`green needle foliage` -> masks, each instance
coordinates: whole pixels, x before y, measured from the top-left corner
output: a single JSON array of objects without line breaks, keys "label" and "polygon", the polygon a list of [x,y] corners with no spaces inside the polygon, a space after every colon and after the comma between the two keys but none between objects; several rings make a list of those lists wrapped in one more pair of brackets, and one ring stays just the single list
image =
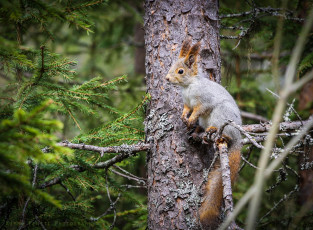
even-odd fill
[{"label": "green needle foliage", "polygon": [[[62,123],[56,120],[48,120],[43,118],[45,110],[52,102],[52,100],[47,102],[28,113],[22,110],[17,110],[14,114],[11,120],[5,119],[1,121],[0,128],[0,160],[0,180],[2,192],[2,196],[5,197],[15,194],[19,194],[24,193],[30,195],[34,187],[29,183],[33,177],[30,171],[34,167],[34,164],[40,164],[51,163],[62,160],[62,156],[71,156],[71,152],[68,148],[61,147],[56,144],[57,138],[53,133],[63,127]],[[34,192],[40,197],[35,197],[35,199],[46,197],[55,204],[59,205],[60,204],[46,194],[45,194],[37,190]],[[42,148],[49,145],[52,153],[43,153]]]},{"label": "green needle foliage", "polygon": [[[97,19],[97,15],[91,13],[93,9],[109,11],[103,1],[75,1],[5,0],[0,2],[0,177],[1,190],[0,199],[0,228],[14,229],[18,228],[41,229],[109,229],[116,216],[118,219],[116,225],[122,226],[124,221],[128,222],[124,229],[140,228],[144,229],[146,225],[146,201],[144,192],[127,188],[134,183],[120,176],[116,176],[111,169],[93,169],[91,165],[111,159],[117,154],[105,154],[101,157],[99,153],[83,150],[71,150],[57,144],[64,139],[63,121],[77,131],[72,133],[71,142],[104,146],[136,143],[144,140],[143,123],[143,108],[149,98],[148,94],[138,105],[126,104],[133,109],[126,113],[115,108],[112,96],[118,96],[118,85],[126,84],[126,75],[105,81],[103,76],[88,78],[79,76],[77,62],[59,52],[57,46],[70,40],[58,35],[72,33],[71,43],[74,35],[76,42],[93,32],[93,21]],[[134,164],[142,163],[143,158],[140,154],[117,164],[132,171],[136,171]],[[57,178],[61,179],[58,183],[50,187],[41,186],[48,182]],[[111,36],[120,41],[126,32],[119,31]],[[103,28],[111,28],[113,22],[109,21]],[[96,125],[89,126],[90,119],[95,121]],[[73,164],[84,170],[76,170]],[[116,201],[114,208],[110,205]]]}]

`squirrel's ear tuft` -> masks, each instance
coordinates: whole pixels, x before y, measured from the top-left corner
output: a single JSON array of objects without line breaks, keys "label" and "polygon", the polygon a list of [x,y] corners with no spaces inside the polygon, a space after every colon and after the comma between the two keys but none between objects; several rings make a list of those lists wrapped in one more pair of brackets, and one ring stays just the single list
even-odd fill
[{"label": "squirrel's ear tuft", "polygon": [[186,39],[183,43],[179,56],[179,58],[185,57],[188,53],[190,49],[191,45],[191,41],[190,39]]},{"label": "squirrel's ear tuft", "polygon": [[184,62],[190,69],[192,65],[196,62],[198,53],[199,53],[201,44],[200,42],[199,42],[194,45],[193,45],[185,58]]}]

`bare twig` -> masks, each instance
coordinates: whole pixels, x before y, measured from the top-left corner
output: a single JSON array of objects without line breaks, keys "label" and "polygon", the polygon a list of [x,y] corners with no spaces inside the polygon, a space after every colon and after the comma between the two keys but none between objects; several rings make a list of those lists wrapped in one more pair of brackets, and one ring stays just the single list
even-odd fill
[{"label": "bare twig", "polygon": [[131,173],[120,167],[116,165],[113,165],[113,167],[118,169],[125,173],[126,174],[143,182],[144,184],[146,181],[146,179],[141,177],[136,177],[138,176],[134,175]]},{"label": "bare twig", "polygon": [[252,9],[252,10],[244,12],[233,14],[228,14],[220,15],[219,18],[222,19],[227,18],[244,17],[253,14],[255,17],[262,13],[266,13],[267,15],[276,16],[282,16],[289,20],[293,20],[302,22],[305,20],[302,18],[298,18],[292,17],[292,11],[288,11],[288,9],[285,14],[281,14],[281,12],[284,12],[284,9],[282,8],[261,7],[256,7]]},{"label": "bare twig", "polygon": [[115,170],[111,169],[109,170],[116,174],[123,177],[127,178],[127,179],[136,181],[138,184],[142,184],[144,185],[146,184],[144,180],[142,180],[129,176]]},{"label": "bare twig", "polygon": [[76,201],[75,197],[74,197],[68,188],[61,182],[60,183],[60,184],[66,191],[71,197],[73,200],[74,201]]},{"label": "bare twig", "polygon": [[[298,135],[293,137],[289,142],[282,153],[281,152],[280,156],[273,161],[271,163],[264,171],[264,179],[267,179],[273,172],[288,154],[292,148],[292,147],[296,145],[296,143],[305,136],[312,127],[313,125],[313,117],[311,117],[306,124],[301,130]],[[227,218],[219,228],[219,230],[221,230],[226,229],[229,225],[236,217],[249,201],[254,194],[255,194],[257,187],[254,185],[252,185],[245,194],[237,203],[232,214]]]},{"label": "bare twig", "polygon": [[303,86],[303,85],[309,81],[313,78],[313,70],[311,70],[311,71],[307,73],[299,80],[292,85],[290,89],[291,92],[294,92]]},{"label": "bare twig", "polygon": [[236,128],[251,141],[252,144],[259,148],[263,149],[264,147],[256,142],[251,135],[248,134],[242,127],[238,125],[234,122],[233,121],[229,121],[228,124]]},{"label": "bare twig", "polygon": [[37,215],[35,215],[35,218],[36,220],[39,224],[43,230],[46,230],[46,228],[43,223],[42,223]]},{"label": "bare twig", "polygon": [[[294,112],[298,119],[302,122],[302,120],[300,116],[291,104],[287,103],[286,104],[291,107],[289,108]],[[280,96],[276,94],[269,89],[267,88],[266,90],[268,91],[273,95],[278,98],[280,98]],[[303,79],[302,77],[301,80],[300,81],[297,81],[301,83],[299,84],[305,84],[301,81]],[[298,84],[293,84],[296,85],[295,87],[297,87],[297,85]]]},{"label": "bare twig", "polygon": [[114,212],[114,218],[112,223],[109,229],[113,229],[116,221],[116,209],[115,204],[118,200],[120,195],[119,193],[118,197],[115,202],[112,201],[109,190],[108,183],[108,175],[106,170],[106,185],[107,195],[110,202],[110,207]]},{"label": "bare twig", "polygon": [[[221,15],[219,17],[220,19],[229,18],[243,17],[250,16],[249,19],[243,20],[242,20],[237,24],[241,24],[247,21],[249,21],[249,25],[247,26],[240,26],[224,27],[224,29],[236,30],[240,31],[239,35],[234,36],[230,35],[220,35],[221,40],[222,39],[238,39],[237,43],[233,49],[233,50],[237,48],[239,45],[242,39],[248,36],[256,25],[258,19],[269,15],[273,16],[280,17],[281,20],[284,19],[292,20],[300,22],[301,22],[305,21],[303,20],[305,19],[292,17],[292,11],[288,11],[284,8],[258,7],[257,8],[255,4],[251,4],[252,10],[235,14],[231,14]],[[280,50],[279,49],[273,54],[277,54],[273,56],[276,56],[280,54],[276,52]],[[279,40],[280,42],[279,38],[274,40]]]},{"label": "bare twig", "polygon": [[271,185],[268,189],[264,190],[267,192],[271,192],[278,186],[283,182],[287,180],[287,174],[285,169],[284,168],[280,168],[279,171],[279,173],[276,179],[276,180],[275,184]]},{"label": "bare twig", "polygon": [[[263,133],[269,131],[272,125],[271,123],[257,124],[244,125],[240,126],[234,123],[229,122],[225,122],[225,123],[222,128],[223,128],[227,125],[231,125],[237,128],[241,131],[242,134],[246,136],[246,138],[242,139],[241,142],[243,145],[252,144],[257,147],[262,149],[264,147],[263,146],[257,143],[262,142],[266,140],[268,133]],[[297,134],[296,132],[292,132],[292,133],[289,131],[296,131],[307,124],[309,120],[304,120],[306,121],[297,121],[283,122],[279,123],[279,131],[281,131],[282,132],[276,135],[277,136],[284,136],[289,137]],[[193,133],[194,134],[190,137],[195,141],[201,140],[207,138],[207,136],[204,132],[199,134]],[[220,129],[218,134],[221,134],[222,129]],[[254,136],[250,135],[254,134]]]},{"label": "bare twig", "polygon": [[[248,146],[247,151],[248,149],[248,152],[246,156],[245,158],[244,156],[244,158],[248,161],[252,152],[253,148],[253,146]],[[245,160],[239,170],[239,174],[245,166],[246,164]],[[243,157],[243,155],[241,153],[241,157]]]},{"label": "bare twig", "polygon": [[121,187],[124,187],[128,189],[131,188],[142,188],[147,189],[147,186],[142,186],[144,185],[141,186],[135,185],[123,184],[125,185],[121,185]]},{"label": "bare twig", "polygon": [[97,217],[90,217],[90,221],[91,221],[95,222],[102,218],[102,217],[106,215],[111,211],[112,211],[112,210],[115,206],[119,199],[121,195],[119,192],[118,196],[114,202],[110,204],[110,206],[104,213]]},{"label": "bare twig", "polygon": [[241,154],[241,159],[246,163],[253,168],[258,169],[258,167],[254,165],[250,162],[243,156]]},{"label": "bare twig", "polygon": [[311,116],[307,123],[301,130],[298,134],[299,135],[295,136],[292,138],[284,149],[284,151],[280,154],[278,158],[277,158],[269,164],[265,171],[265,175],[266,177],[270,176],[272,171],[279,166],[279,165],[286,157],[289,153],[292,148],[297,144],[299,140],[303,138],[309,131],[313,125],[313,116]]},{"label": "bare twig", "polygon": [[262,222],[262,220],[272,213],[279,205],[290,198],[293,194],[299,190],[299,188],[297,184],[294,189],[286,195],[286,194],[276,203],[274,205],[264,216],[262,216],[258,222],[258,223]]},{"label": "bare twig", "polygon": [[232,36],[224,35],[220,35],[220,38],[223,39],[238,39],[241,37],[237,36]]},{"label": "bare twig", "polygon": [[[284,122],[279,123],[278,130],[281,131],[297,130],[306,125],[308,121],[308,120],[304,121],[300,121]],[[251,132],[256,133],[265,132],[269,131],[272,126],[272,124],[267,123],[265,124],[260,124],[244,125],[242,126],[243,130],[247,132]]]},{"label": "bare twig", "polygon": [[[257,136],[253,137],[253,140],[258,143],[259,142],[261,142],[265,141],[266,137],[265,135],[263,136]],[[251,140],[247,139],[249,138],[245,138],[241,140],[242,145],[252,144]]]},{"label": "bare twig", "polygon": [[273,125],[269,132],[268,138],[267,138],[265,143],[265,147],[262,152],[258,165],[261,169],[256,172],[254,185],[256,186],[256,192],[253,197],[250,203],[248,214],[247,223],[247,230],[254,229],[254,228],[259,210],[263,189],[264,181],[265,181],[264,172],[268,163],[270,157],[270,153],[273,146],[276,134],[279,129],[279,122],[281,121],[281,117],[284,110],[287,99],[291,92],[291,88],[294,78],[296,72],[296,68],[303,50],[307,35],[311,29],[313,21],[313,9],[311,9],[308,19],[305,24],[300,34],[296,44],[293,50],[290,61],[285,74],[285,83],[284,88],[281,92],[281,98],[279,99],[273,115]]}]

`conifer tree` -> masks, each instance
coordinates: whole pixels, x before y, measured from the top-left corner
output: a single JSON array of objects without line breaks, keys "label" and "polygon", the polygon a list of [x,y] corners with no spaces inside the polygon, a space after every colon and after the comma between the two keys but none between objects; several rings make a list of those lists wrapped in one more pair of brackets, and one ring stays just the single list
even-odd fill
[{"label": "conifer tree", "polygon": [[[101,76],[82,81],[77,80],[76,62],[60,53],[54,52],[54,46],[62,41],[59,30],[71,31],[78,37],[82,34],[93,34],[92,10],[99,6],[104,10],[106,6],[103,1],[32,1],[1,1],[0,39],[1,43],[0,52],[1,94],[0,154],[1,160],[0,166],[1,201],[1,227],[25,229],[42,228],[67,228],[84,229],[109,228],[116,219],[115,205],[118,200],[128,198],[127,212],[118,214],[123,217],[129,213],[139,216],[145,216],[145,206],[139,198],[131,204],[133,191],[127,192],[133,185],[121,186],[126,180],[117,178],[113,172],[124,175],[123,169],[119,167],[114,170],[109,167],[138,152],[140,149],[132,153],[125,144],[131,144],[143,140],[142,121],[142,109],[148,96],[130,111],[124,113],[111,106],[110,96],[119,84],[126,81],[126,75],[105,82]],[[125,145],[119,155],[106,153],[105,148],[95,152],[86,148],[74,150],[67,149],[68,142],[60,139],[63,125],[60,119],[65,117],[72,122],[81,133],[70,140],[72,144],[77,143],[84,146],[95,144],[99,146]],[[100,121],[95,129],[87,130],[83,120],[89,116]],[[100,117],[105,115],[104,111],[110,111],[111,121],[105,121]],[[137,179],[140,188],[145,183],[145,179]],[[97,212],[92,208],[96,205],[104,205]],[[121,163],[125,168],[134,158]],[[141,226],[141,221],[137,221],[136,225]]]},{"label": "conifer tree", "polygon": [[[201,177],[208,172],[212,155],[208,154],[207,145],[192,138],[179,118],[181,110],[180,93],[164,82],[164,75],[175,58],[186,35],[193,38],[194,42],[202,40],[200,67],[210,79],[223,84],[234,96],[241,110],[245,125],[238,127],[243,135],[242,169],[232,194],[235,204],[249,191],[252,195],[254,179],[250,176],[261,170],[256,164],[262,156],[261,151],[272,124],[270,120],[277,103],[283,79],[281,73],[290,65],[289,60],[293,59],[292,50],[309,15],[310,1],[290,1],[284,5],[275,1],[219,1],[194,1],[192,5],[187,1],[146,1],[144,20],[142,16],[142,1],[67,0],[63,1],[44,0],[1,0],[0,6],[0,229],[146,229],[147,225],[152,229],[201,229],[196,213],[201,202],[201,186],[205,180]],[[312,224],[311,197],[304,192],[311,190],[310,177],[312,173],[312,133],[303,133],[302,128],[313,124],[309,119],[311,107],[309,85],[300,102],[301,111],[297,112],[297,94],[290,96],[272,151],[270,164],[277,162],[290,140],[298,139],[297,143],[278,167],[262,178],[268,181],[259,210],[260,220],[255,225],[259,228],[291,228],[295,226],[303,228]],[[312,33],[304,43],[304,51],[295,70],[295,88],[312,73]],[[133,68],[134,49],[141,62],[146,53],[147,93],[143,84],[143,66]],[[242,228],[250,212],[243,210],[235,221]],[[233,208],[229,207],[221,211],[220,222],[226,219]],[[306,205],[297,205],[294,194],[299,194]],[[147,52],[143,52],[143,26],[146,33],[145,41]],[[149,174],[146,179],[145,165]]]}]

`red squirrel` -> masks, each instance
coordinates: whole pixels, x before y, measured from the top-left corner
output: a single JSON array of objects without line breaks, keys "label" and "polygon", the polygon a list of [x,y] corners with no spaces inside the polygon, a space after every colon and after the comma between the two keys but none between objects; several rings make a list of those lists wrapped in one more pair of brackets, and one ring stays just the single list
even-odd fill
[{"label": "red squirrel", "polygon": [[[181,117],[183,121],[189,128],[196,124],[199,119],[199,126],[211,135],[221,128],[228,120],[233,120],[238,126],[242,124],[239,108],[233,98],[224,87],[208,79],[198,72],[197,59],[200,49],[200,42],[191,47],[191,40],[186,40],[183,44],[177,61],[172,66],[167,74],[166,79],[170,82],[181,86],[184,104],[184,108]],[[205,193],[199,211],[201,224],[209,228],[215,228],[219,217],[223,199],[223,190],[220,164],[218,160],[214,166],[213,170],[209,173],[207,182],[205,186]],[[235,127],[227,125],[223,130],[222,135],[227,142],[229,147],[229,160],[232,185],[240,168],[241,150],[241,134]]]}]

